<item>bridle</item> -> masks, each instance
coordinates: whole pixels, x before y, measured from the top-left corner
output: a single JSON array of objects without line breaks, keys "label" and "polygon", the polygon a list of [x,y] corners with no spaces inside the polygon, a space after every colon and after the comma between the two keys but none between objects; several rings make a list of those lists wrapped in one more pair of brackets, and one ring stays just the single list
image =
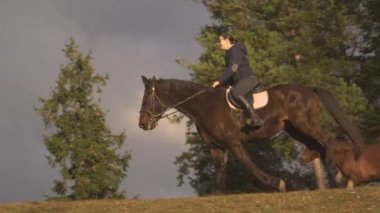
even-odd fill
[{"label": "bridle", "polygon": [[[171,115],[178,112],[178,110],[175,111],[167,114],[164,113],[168,111],[168,110],[173,109],[178,106],[197,96],[206,91],[206,89],[201,90],[192,95],[177,103],[171,106],[167,107],[165,107],[165,106],[160,99],[157,94],[154,83],[154,80],[152,80],[152,89],[151,87],[152,93],[150,99],[150,106],[145,108],[152,110],[140,110],[140,113],[144,112],[149,114],[151,117],[151,121],[152,121],[156,124],[158,124],[158,120],[162,119]],[[164,110],[162,112],[156,113],[155,100],[157,100],[157,101]]]}]

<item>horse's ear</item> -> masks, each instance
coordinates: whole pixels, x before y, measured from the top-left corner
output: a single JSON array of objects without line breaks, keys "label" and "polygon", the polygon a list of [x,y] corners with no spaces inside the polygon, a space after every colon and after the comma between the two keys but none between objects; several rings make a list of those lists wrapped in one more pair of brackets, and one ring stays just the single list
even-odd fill
[{"label": "horse's ear", "polygon": [[148,80],[145,76],[141,76],[143,83],[146,84]]},{"label": "horse's ear", "polygon": [[154,80],[155,82],[156,78],[154,75],[152,79],[153,80]]}]

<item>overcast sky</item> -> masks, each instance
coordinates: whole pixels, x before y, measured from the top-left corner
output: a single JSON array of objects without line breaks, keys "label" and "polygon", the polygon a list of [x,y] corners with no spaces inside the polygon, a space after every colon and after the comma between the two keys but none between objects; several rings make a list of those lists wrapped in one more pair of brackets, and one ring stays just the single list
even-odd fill
[{"label": "overcast sky", "polygon": [[127,135],[124,147],[132,151],[133,158],[127,177],[120,188],[126,190],[129,197],[138,195],[142,198],[157,198],[187,196],[195,196],[190,186],[176,187],[176,168],[173,164],[175,157],[185,150],[185,125],[172,125],[163,119],[157,128],[150,132],[146,132],[138,128],[138,118],[143,92],[141,75],[167,78],[190,79],[188,72],[173,61],[177,58],[185,58],[195,62],[203,49],[196,43],[195,38],[201,27],[211,22],[208,13],[202,4],[187,0],[4,0],[0,0],[0,7],[0,173],[0,203],[21,201],[44,200],[43,193],[51,194],[52,181],[58,177],[56,171],[49,166],[45,157],[48,153],[42,143],[42,136],[44,128],[41,118],[33,109],[38,106],[37,97],[49,98],[48,93],[55,85],[60,65],[66,63],[62,50],[72,36],[85,54],[91,49],[94,57],[93,63],[96,73],[109,74],[109,79],[102,95],[102,108],[108,110],[107,123],[116,135],[125,128]]}]

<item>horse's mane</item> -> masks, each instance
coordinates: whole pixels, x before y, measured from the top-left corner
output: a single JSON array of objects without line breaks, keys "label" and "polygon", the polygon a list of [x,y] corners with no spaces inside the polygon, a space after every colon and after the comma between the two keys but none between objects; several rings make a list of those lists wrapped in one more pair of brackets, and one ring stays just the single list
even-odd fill
[{"label": "horse's mane", "polygon": [[210,88],[190,81],[174,79],[159,79],[159,83],[160,82],[164,85],[169,87],[173,89],[187,89],[196,90],[200,90],[208,88]]}]

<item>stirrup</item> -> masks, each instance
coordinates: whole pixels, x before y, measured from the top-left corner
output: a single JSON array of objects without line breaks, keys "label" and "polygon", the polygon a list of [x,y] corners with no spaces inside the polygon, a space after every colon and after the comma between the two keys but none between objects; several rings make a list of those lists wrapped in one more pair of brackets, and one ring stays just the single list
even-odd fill
[{"label": "stirrup", "polygon": [[253,125],[256,126],[262,126],[264,122],[263,121],[261,118],[256,118],[258,119],[254,119]]},{"label": "stirrup", "polygon": [[247,119],[248,121],[249,119],[249,123],[246,121],[247,123],[248,124],[252,126],[261,126],[263,123],[263,121],[255,112],[252,117],[251,114],[249,117],[251,118]]}]

